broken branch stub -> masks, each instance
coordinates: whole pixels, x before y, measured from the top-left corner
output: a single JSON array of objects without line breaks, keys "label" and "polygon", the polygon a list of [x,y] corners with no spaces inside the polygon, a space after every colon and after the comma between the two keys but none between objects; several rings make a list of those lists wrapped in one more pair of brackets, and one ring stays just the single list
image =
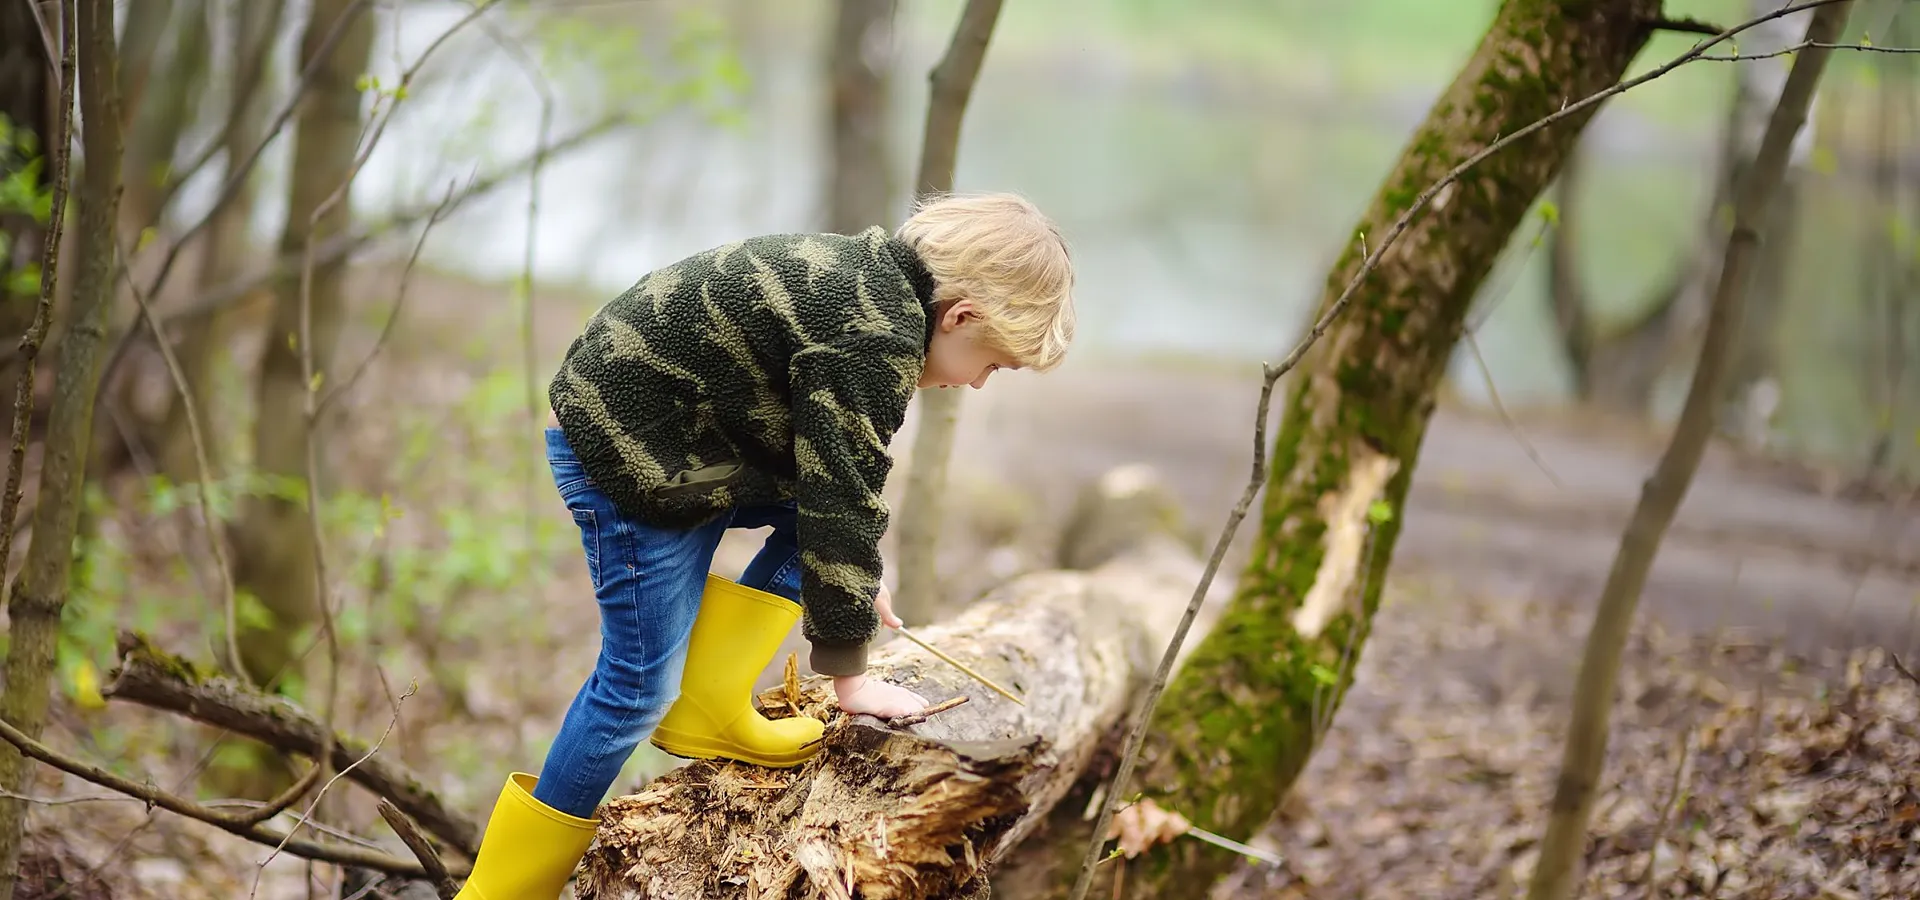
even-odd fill
[{"label": "broken branch stub", "polygon": [[[1024,697],[1024,707],[978,687],[972,678],[908,642],[891,642],[874,656],[873,673],[918,692],[934,704],[965,694],[972,700],[907,729],[891,729],[876,719],[839,713],[823,678],[805,684],[799,708],[829,722],[822,753],[794,770],[775,770],[717,761],[693,762],[603,806],[597,844],[588,853],[575,891],[585,900],[906,900],[980,897],[987,868],[1031,831],[1083,773],[1094,753],[1113,740],[1194,586],[1202,565],[1165,518],[1144,518],[1125,548],[1089,571],[1056,570],[1032,574],[1004,585],[953,620],[921,630],[928,642]],[[1138,491],[1163,489],[1136,471],[1126,479],[1102,478],[1077,514],[1101,516],[1100,495],[1132,503]],[[768,716],[790,715],[784,703],[763,703]]]}]

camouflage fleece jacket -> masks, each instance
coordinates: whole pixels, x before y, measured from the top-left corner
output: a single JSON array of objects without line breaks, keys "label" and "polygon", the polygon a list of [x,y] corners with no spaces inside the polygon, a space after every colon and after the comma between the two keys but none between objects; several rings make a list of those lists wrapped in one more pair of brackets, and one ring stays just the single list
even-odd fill
[{"label": "camouflage fleece jacket", "polygon": [[873,605],[882,569],[878,545],[890,517],[880,492],[891,467],[888,446],[916,389],[930,332],[931,277],[913,251],[876,226],[857,235],[787,234],[756,237],[695,254],[647,275],[596,313],[570,347],[548,390],[551,408],[589,477],[629,516],[662,527],[688,527],[710,521],[730,507],[796,500],[805,636],[812,644],[810,668],[827,676],[860,674],[878,624]]}]

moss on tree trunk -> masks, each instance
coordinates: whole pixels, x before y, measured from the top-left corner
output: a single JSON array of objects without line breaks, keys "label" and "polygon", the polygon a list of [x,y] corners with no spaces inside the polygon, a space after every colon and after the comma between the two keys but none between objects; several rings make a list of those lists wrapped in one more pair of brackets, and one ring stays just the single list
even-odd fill
[{"label": "moss on tree trunk", "polygon": [[[1314,749],[1314,727],[1331,719],[1364,643],[1400,528],[1402,505],[1433,407],[1433,397],[1478,287],[1541,191],[1553,181],[1591,109],[1499,152],[1440,192],[1389,251],[1287,386],[1288,402],[1274,451],[1253,555],[1223,616],[1186,660],[1157,707],[1136,785],[1128,787],[1210,831],[1245,840],[1268,821]],[[1421,193],[1469,156],[1500,138],[1617,82],[1646,39],[1658,0],[1508,0],[1471,59],[1410,140],[1326,281],[1320,308],[1323,312],[1352,280],[1367,251],[1362,242],[1384,234]],[[1122,896],[1138,898],[1202,897],[1239,857],[1196,840],[1179,839],[1127,862]],[[1047,881],[1063,894],[1073,881],[1078,854],[1034,848],[1057,869]],[[1113,897],[1109,864],[1089,896]]]}]

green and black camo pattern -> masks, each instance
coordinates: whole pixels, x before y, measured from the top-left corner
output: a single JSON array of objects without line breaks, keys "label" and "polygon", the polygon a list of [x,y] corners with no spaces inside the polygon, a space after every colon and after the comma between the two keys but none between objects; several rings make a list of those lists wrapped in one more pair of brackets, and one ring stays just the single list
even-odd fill
[{"label": "green and black camo pattern", "polygon": [[549,403],[588,475],[626,514],[659,527],[688,527],[706,522],[733,506],[797,500],[805,637],[814,644],[809,666],[824,675],[850,675],[865,671],[867,645],[879,627],[872,603],[883,571],[878,547],[890,515],[881,493],[892,464],[887,449],[916,390],[930,333],[931,277],[913,251],[876,226],[857,235],[787,234],[756,237],[700,252],[651,273],[598,311],[569,349],[549,388]]}]

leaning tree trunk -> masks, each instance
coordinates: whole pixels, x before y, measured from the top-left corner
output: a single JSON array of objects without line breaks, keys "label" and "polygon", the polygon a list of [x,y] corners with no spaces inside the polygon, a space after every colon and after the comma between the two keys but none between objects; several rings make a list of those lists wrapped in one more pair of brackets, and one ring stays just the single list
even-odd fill
[{"label": "leaning tree trunk", "polygon": [[[918,418],[896,530],[899,562],[897,569],[900,588],[893,609],[906,621],[926,618],[942,606],[937,571],[938,536],[942,522],[948,464],[957,429],[961,391],[922,388],[918,393]],[[917,200],[952,190],[962,122],[1002,5],[1001,0],[968,0],[945,55],[930,73],[930,93],[915,191]]]},{"label": "leaning tree trunk", "polygon": [[[102,342],[115,291],[117,206],[121,189],[118,165],[87,165],[78,195],[78,272],[71,311],[73,317],[59,352],[30,545],[24,567],[11,589],[4,697],[0,695],[0,717],[34,739],[44,728],[72,559],[72,547],[82,497]],[[88,160],[119,160],[121,145],[112,0],[81,0],[75,21],[83,147]],[[24,802],[0,799],[0,900],[12,898],[25,814]],[[0,789],[9,795],[26,794],[32,765],[9,744],[0,750]]]},{"label": "leaning tree trunk", "polygon": [[[1438,194],[1390,250],[1296,373],[1268,479],[1260,529],[1234,599],[1179,671],[1158,706],[1141,759],[1139,783],[1112,788],[1143,795],[1206,830],[1243,841],[1269,820],[1305,763],[1343,695],[1362,650],[1402,522],[1403,505],[1441,377],[1478,287],[1534,200],[1549,185],[1594,109],[1590,107],[1484,161]],[[1327,280],[1320,309],[1325,310],[1352,280],[1365,255],[1363,242],[1385,233],[1421,192],[1472,154],[1508,134],[1615,84],[1644,43],[1659,8],[1657,0],[1507,0],[1473,57],[1414,134]],[[1144,898],[1202,897],[1239,857],[1197,841],[1181,841],[1128,861],[1119,896]],[[1035,898],[1070,889],[1090,835],[1075,818],[1056,817],[1057,833],[1038,845],[1006,884],[1023,875]],[[1115,896],[1108,865],[1090,896]]]},{"label": "leaning tree trunk", "polygon": [[[344,260],[316,265],[307,299],[311,347],[301,347],[303,291],[299,275],[278,281],[274,311],[260,361],[254,433],[254,467],[260,476],[294,486],[294,492],[276,491],[247,497],[231,535],[236,589],[258,600],[267,613],[263,624],[241,624],[239,641],[245,675],[260,684],[272,679],[294,661],[294,647],[301,631],[319,619],[315,539],[305,510],[307,423],[304,411],[309,384],[302,376],[302,353],[310,353],[316,379],[326,377],[343,319]],[[310,240],[320,244],[348,229],[351,205],[344,198],[314,221],[314,213],[351,175],[361,128],[362,97],[356,83],[366,68],[373,35],[373,16],[351,0],[315,0],[302,41],[300,68],[304,71],[341,15],[353,16],[326,62],[318,67],[298,114],[288,214],[278,251],[299,258]],[[261,782],[228,784],[234,793],[261,797],[280,787],[281,771]]]},{"label": "leaning tree trunk", "polygon": [[1179,535],[1177,506],[1165,490],[1139,469],[1119,469],[1102,479],[1084,498],[1063,548],[1064,568],[1010,582],[956,619],[924,630],[919,637],[1021,697],[1020,707],[925,652],[898,641],[875,656],[875,675],[916,690],[936,704],[964,694],[966,703],[900,729],[836,712],[822,680],[814,678],[801,692],[800,710],[830,719],[823,752],[799,768],[784,771],[697,761],[603,806],[597,844],[587,856],[577,890],[583,900],[624,898],[940,900],[983,896],[985,869],[1037,825],[1108,741],[1141,687],[1202,571],[1193,546]]}]

